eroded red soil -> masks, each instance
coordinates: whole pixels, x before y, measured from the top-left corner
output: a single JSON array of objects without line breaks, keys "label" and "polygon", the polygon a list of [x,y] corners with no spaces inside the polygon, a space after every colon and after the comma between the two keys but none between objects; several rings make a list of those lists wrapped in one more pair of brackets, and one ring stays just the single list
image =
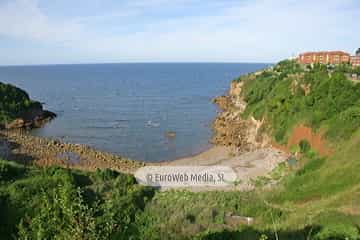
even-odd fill
[{"label": "eroded red soil", "polygon": [[288,140],[288,142],[286,146],[274,143],[273,146],[281,150],[289,152],[291,147],[291,146],[299,144],[301,140],[307,140],[311,146],[311,148],[317,151],[320,155],[325,156],[330,155],[332,151],[331,151],[321,133],[314,133],[312,129],[309,127],[303,125],[299,125],[294,128],[292,133]]}]

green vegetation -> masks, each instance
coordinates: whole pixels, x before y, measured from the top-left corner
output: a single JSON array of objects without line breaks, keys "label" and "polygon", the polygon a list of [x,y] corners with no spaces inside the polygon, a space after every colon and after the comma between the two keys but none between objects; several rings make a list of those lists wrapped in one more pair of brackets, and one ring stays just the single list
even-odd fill
[{"label": "green vegetation", "polygon": [[[258,119],[265,119],[265,129],[278,143],[286,143],[294,127],[301,124],[311,127],[315,131],[323,133],[332,149],[331,156],[321,156],[311,148],[311,143],[305,140],[290,149],[297,154],[295,167],[281,164],[267,176],[255,179],[256,190],[245,192],[228,191],[192,192],[180,190],[162,191],[137,185],[133,177],[108,170],[104,170],[91,173],[54,167],[42,168],[21,165],[6,161],[0,161],[0,239],[203,239],[313,239],[317,240],[332,239],[360,239],[360,85],[349,80],[346,75],[358,70],[345,65],[334,67],[319,65],[312,67],[303,67],[292,61],[284,61],[259,74],[250,74],[237,79],[245,82],[242,93],[248,104],[243,117],[253,116]],[[241,217],[251,217],[255,221],[249,226]],[[268,183],[277,183],[272,189],[268,188]]]},{"label": "green vegetation", "polygon": [[28,94],[24,91],[20,89],[9,84],[4,84],[0,82],[0,124],[3,124],[12,120],[24,113],[25,111],[35,107],[39,107],[41,103],[34,101],[30,100]]},{"label": "green vegetation", "polygon": [[301,140],[299,144],[300,151],[301,153],[305,153],[309,151],[311,147],[310,143],[306,140]]},{"label": "green vegetation", "polygon": [[328,129],[327,135],[332,138],[349,138],[352,133],[360,126],[360,85],[352,82],[348,80],[344,72],[345,67],[340,66],[330,70],[325,65],[316,65],[311,68],[303,68],[295,62],[286,60],[273,67],[273,69],[265,71],[254,80],[248,76],[240,78],[239,81],[245,81],[245,85],[243,95],[248,104],[244,117],[251,115],[259,119],[265,118],[267,121],[267,127],[273,134],[276,140],[283,143],[287,141],[288,136],[294,126],[301,122],[307,124],[317,131],[321,126]]},{"label": "green vegetation", "polygon": [[89,173],[52,167],[43,169],[32,167],[25,167],[21,165],[1,160],[0,165],[0,233],[1,239],[11,239],[15,238],[26,239],[137,239],[139,235],[138,228],[135,222],[137,214],[143,210],[146,204],[154,195],[153,189],[137,185],[134,177],[107,170]]},{"label": "green vegetation", "polygon": [[263,220],[260,221],[271,221],[271,212],[275,215],[280,216],[281,212],[275,209],[269,209],[257,194],[246,192],[218,192],[214,191],[197,193],[185,191],[177,191],[169,191],[157,193],[153,199],[146,208],[144,214],[145,229],[144,239],[182,239],[187,237],[194,236],[201,232],[204,234],[211,231],[220,231],[225,228],[238,229],[242,224],[231,218],[230,215],[245,216],[257,216]]}]

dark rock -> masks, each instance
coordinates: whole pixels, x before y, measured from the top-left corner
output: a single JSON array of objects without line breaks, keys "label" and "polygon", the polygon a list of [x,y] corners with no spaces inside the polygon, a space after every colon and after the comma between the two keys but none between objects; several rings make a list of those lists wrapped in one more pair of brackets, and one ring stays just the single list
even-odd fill
[{"label": "dark rock", "polygon": [[[14,129],[25,128],[29,129],[34,128],[39,128],[56,117],[57,116],[56,114],[46,110],[43,110],[41,105],[37,105],[37,106],[25,112],[23,112],[19,118],[17,118],[9,123],[4,125],[4,128],[9,129]],[[1,125],[0,128],[1,130]]]}]

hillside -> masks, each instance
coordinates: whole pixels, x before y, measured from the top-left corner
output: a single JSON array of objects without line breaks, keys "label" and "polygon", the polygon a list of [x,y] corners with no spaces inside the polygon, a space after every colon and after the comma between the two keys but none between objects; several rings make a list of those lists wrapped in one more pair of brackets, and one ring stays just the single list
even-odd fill
[{"label": "hillside", "polygon": [[[215,143],[242,148],[260,147],[269,144],[292,153],[297,161],[286,165],[282,164],[269,175],[253,180],[257,188],[252,192],[214,192],[208,193],[166,192],[155,195],[156,201],[151,202],[146,210],[152,216],[151,227],[172,238],[198,233],[198,239],[360,239],[360,213],[360,124],[360,84],[349,79],[349,74],[360,71],[345,65],[330,67],[319,65],[308,67],[301,66],[292,61],[283,61],[269,69],[240,77],[232,82],[228,96],[221,97],[216,101],[224,111],[215,121]],[[242,223],[239,216],[249,216],[254,218],[254,222],[250,228]],[[170,216],[166,224],[161,224],[161,220],[166,216]],[[165,209],[158,214],[158,209]],[[257,135],[248,137],[249,133]],[[196,203],[189,206],[188,202]],[[171,201],[172,206],[167,208]]]},{"label": "hillside", "polygon": [[[0,239],[50,239],[54,238],[61,239],[305,239],[360,239],[360,151],[360,84],[350,80],[348,74],[358,70],[345,66],[329,67],[318,65],[304,68],[293,61],[283,61],[269,69],[240,77],[232,82],[229,96],[224,97],[226,113],[241,124],[232,123],[231,135],[225,136],[227,118],[221,118],[220,125],[225,125],[223,134],[226,138],[216,138],[217,144],[233,145],[237,147],[261,147],[265,144],[270,144],[293,154],[297,162],[289,164],[281,164],[268,175],[254,179],[255,189],[247,192],[227,191],[192,192],[183,190],[162,191],[137,185],[133,176],[102,169],[92,173],[54,167],[42,168],[21,165],[7,161],[0,161]],[[243,134],[237,132],[254,128],[243,125],[252,122],[256,127],[255,136],[244,143]]]},{"label": "hillside", "polygon": [[316,65],[312,68],[304,68],[292,61],[283,61],[278,64],[271,70],[264,71],[253,80],[251,79],[251,75],[240,78],[236,81],[244,81],[244,85],[242,94],[247,104],[244,117],[251,115],[258,119],[266,119],[266,124],[265,129],[270,131],[275,140],[280,143],[286,143],[289,136],[295,125],[302,123],[310,127],[315,131],[323,131],[327,138],[332,141],[343,140],[348,140],[354,131],[358,129],[360,125],[360,85],[350,81],[346,75],[347,73],[359,71],[350,69],[346,65],[328,68],[324,65]]},{"label": "hillside", "polygon": [[[359,238],[360,210],[360,178],[358,174],[360,167],[360,84],[349,80],[347,74],[355,72],[359,73],[359,69],[352,69],[346,65],[329,68],[323,65],[317,65],[305,68],[292,61],[282,61],[271,69],[264,71],[256,76],[250,75],[239,78],[236,82],[243,82],[242,95],[247,105],[242,117],[247,118],[251,116],[263,121],[262,132],[268,133],[273,141],[284,146],[287,150],[299,155],[299,161],[295,169],[290,170],[277,187],[263,196],[272,205],[284,210],[283,216],[278,220],[279,227],[286,229],[305,227],[309,225],[324,227],[318,236],[324,236],[334,234],[338,231],[339,238],[345,238],[345,232],[349,234],[347,239]],[[297,132],[297,141],[293,141],[295,133],[298,128],[306,128],[312,132],[311,138],[306,132]],[[324,140],[321,147],[318,143],[318,138]],[[329,150],[321,153],[322,148]]]}]

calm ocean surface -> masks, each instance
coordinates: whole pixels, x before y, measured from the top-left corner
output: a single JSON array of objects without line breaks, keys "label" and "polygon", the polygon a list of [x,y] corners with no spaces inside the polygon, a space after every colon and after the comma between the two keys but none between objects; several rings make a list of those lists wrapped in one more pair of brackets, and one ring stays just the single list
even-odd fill
[{"label": "calm ocean surface", "polygon": [[[261,69],[268,65],[262,64],[225,63],[174,63],[170,64],[153,63],[149,64],[97,64],[75,65],[31,66],[0,67],[0,81],[13,84],[26,90],[32,98],[45,104],[45,108],[58,114],[57,118],[43,128],[31,131],[35,135],[60,138],[67,142],[87,144],[101,150],[112,152],[134,159],[149,161],[173,160],[177,158],[196,154],[209,148],[209,140],[212,134],[210,125],[216,115],[217,108],[210,102],[213,97],[224,94],[228,89],[232,79],[246,73]],[[169,138],[164,134],[168,131],[176,132],[176,138]]]}]

